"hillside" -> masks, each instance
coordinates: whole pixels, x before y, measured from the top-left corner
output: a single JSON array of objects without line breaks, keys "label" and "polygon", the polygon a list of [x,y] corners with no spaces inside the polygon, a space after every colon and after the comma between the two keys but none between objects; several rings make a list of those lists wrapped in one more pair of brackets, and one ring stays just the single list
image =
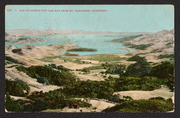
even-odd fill
[{"label": "hillside", "polygon": [[141,35],[134,36],[122,38],[123,39],[115,39],[111,41],[114,42],[118,42],[122,43],[126,46],[130,48],[140,49],[141,50],[145,50],[146,48],[146,52],[162,52],[166,54],[170,54],[174,53],[174,29],[172,30],[164,30],[153,34]]}]

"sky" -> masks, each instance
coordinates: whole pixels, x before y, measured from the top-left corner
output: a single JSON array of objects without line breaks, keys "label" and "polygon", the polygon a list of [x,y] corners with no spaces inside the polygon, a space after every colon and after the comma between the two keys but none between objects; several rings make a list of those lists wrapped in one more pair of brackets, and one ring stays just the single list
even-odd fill
[{"label": "sky", "polygon": [[[163,30],[170,30],[174,28],[174,7],[171,5],[7,5],[5,9],[6,9],[5,14],[5,26],[6,30],[19,29],[23,29],[46,30],[51,29],[62,30],[73,30],[96,31],[100,31],[123,32],[157,32]],[[75,12],[75,10],[105,10],[108,12]],[[49,10],[73,10],[73,12],[49,12]],[[38,12],[28,11],[25,10],[37,10],[41,10]],[[40,11],[46,9],[46,12]]]}]

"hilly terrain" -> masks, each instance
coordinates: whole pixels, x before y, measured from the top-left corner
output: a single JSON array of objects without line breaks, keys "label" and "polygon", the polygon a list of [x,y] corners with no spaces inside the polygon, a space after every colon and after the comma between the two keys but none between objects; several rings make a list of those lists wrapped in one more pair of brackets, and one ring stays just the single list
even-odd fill
[{"label": "hilly terrain", "polygon": [[[107,54],[87,55],[81,56],[75,53],[63,53],[61,52],[71,50],[84,49],[90,51],[95,51],[91,49],[82,48],[74,44],[35,46],[25,45],[27,46],[18,47],[10,45],[5,47],[5,68],[6,90],[6,110],[13,112],[143,112],[147,110],[146,112],[165,112],[173,110],[174,100],[174,30],[164,30],[156,33],[135,35],[131,36],[126,36],[122,38],[113,39],[111,42],[124,44],[125,48],[120,50],[135,50],[134,52],[111,54]],[[78,31],[56,31],[54,30],[48,31],[25,30],[17,30],[15,31],[7,31],[5,40],[10,41],[17,40],[11,43],[36,43],[44,41],[43,39],[24,38],[28,35],[52,35],[58,33],[96,33],[94,32]],[[140,109],[135,109],[137,105]],[[144,97],[145,93],[148,97]],[[103,33],[101,32],[96,32],[97,33]]]}]

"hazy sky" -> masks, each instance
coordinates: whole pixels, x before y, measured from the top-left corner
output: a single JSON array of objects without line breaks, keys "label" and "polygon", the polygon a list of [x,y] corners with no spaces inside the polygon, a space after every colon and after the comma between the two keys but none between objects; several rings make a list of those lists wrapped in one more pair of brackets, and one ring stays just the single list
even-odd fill
[{"label": "hazy sky", "polygon": [[[42,30],[47,29],[70,30],[76,30],[97,31],[102,31],[125,32],[155,32],[160,31],[165,29],[169,30],[174,28],[174,7],[171,5],[7,5],[6,8],[6,15],[5,19],[6,23],[6,29],[31,29]],[[23,12],[18,10],[27,10],[25,9],[31,10],[35,9],[37,10],[41,10],[45,9],[50,10],[80,10],[107,10],[107,12],[47,12]],[[12,11],[7,11],[8,9],[12,9]]]}]

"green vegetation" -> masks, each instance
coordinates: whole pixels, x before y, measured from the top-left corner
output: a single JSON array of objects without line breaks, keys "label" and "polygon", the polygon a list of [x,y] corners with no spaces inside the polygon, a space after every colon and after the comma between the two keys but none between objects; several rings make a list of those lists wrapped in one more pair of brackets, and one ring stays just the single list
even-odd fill
[{"label": "green vegetation", "polygon": [[22,51],[23,50],[19,49],[13,49],[12,52],[15,53],[22,54],[21,50]]},{"label": "green vegetation", "polygon": [[173,63],[166,61],[164,62],[160,62],[162,63],[158,65],[153,67],[151,72],[150,75],[161,79],[161,81],[162,79],[164,83],[168,86],[171,91],[175,90],[174,89],[174,73],[175,75],[174,68],[174,63]]},{"label": "green vegetation", "polygon": [[24,64],[16,60],[9,56],[5,56],[5,60],[6,60],[13,63],[20,64]]},{"label": "green vegetation", "polygon": [[107,63],[103,63],[99,66],[86,67],[82,69],[77,69],[77,71],[81,71],[87,73],[91,72],[90,71],[90,70],[105,69],[107,70],[104,72],[100,72],[103,74],[118,74],[123,75],[126,67],[125,65],[117,64],[113,63],[111,64]]},{"label": "green vegetation", "polygon": [[123,98],[121,99],[119,94],[116,94],[112,95],[109,99],[108,97],[108,101],[114,102],[117,103],[122,103],[126,101],[129,101],[134,100],[129,96],[123,96]]},{"label": "green vegetation", "polygon": [[65,56],[67,57],[61,57],[62,60],[64,60],[64,62],[68,62],[67,61],[79,64],[88,64],[92,62],[89,62],[83,61],[77,57],[73,56],[74,57],[70,56]]},{"label": "green vegetation", "polygon": [[35,111],[41,111],[47,109],[61,109],[67,106],[71,106],[75,104],[76,104],[80,107],[88,107],[92,106],[90,104],[83,101],[70,98],[64,95],[62,92],[58,91],[54,90],[56,91],[50,91],[45,93],[39,92],[38,94],[38,92],[31,94],[33,95],[28,96],[28,99],[32,100],[33,102],[34,100],[33,109]]},{"label": "green vegetation", "polygon": [[155,77],[145,77],[141,78],[133,77],[122,77],[118,78],[115,78],[117,79],[111,78],[109,78],[109,81],[114,82],[114,91],[119,91],[134,90],[152,90],[157,89],[161,87],[162,81]]},{"label": "green vegetation", "polygon": [[41,59],[40,60],[44,62],[52,62],[53,59],[59,58],[60,60],[61,56],[51,56],[49,57],[45,57]]},{"label": "green vegetation", "polygon": [[164,55],[159,55],[158,58],[159,59],[167,58],[174,59],[174,54],[166,54]]},{"label": "green vegetation", "polygon": [[162,63],[158,65],[153,67],[151,73],[151,75],[162,79],[171,78],[175,77],[174,76],[174,63],[171,63],[167,61],[163,61],[165,62],[160,62]]},{"label": "green vegetation", "polygon": [[67,86],[63,89],[60,89],[60,91],[61,91],[68,96],[75,97],[92,98],[102,98],[106,99],[110,97],[110,95],[111,97],[114,91],[113,88],[113,83],[109,81],[93,81],[87,80],[89,81],[76,81],[78,82],[74,83],[74,86]]},{"label": "green vegetation", "polygon": [[74,53],[68,53],[70,52],[66,53],[65,52],[64,56],[78,56],[78,54]]},{"label": "green vegetation", "polygon": [[[127,60],[130,61],[135,61],[135,63],[130,65],[126,68],[126,66],[115,63],[103,63],[99,66],[94,66],[86,68],[80,69],[80,71],[88,72],[95,69],[106,69],[106,72],[101,74],[118,74],[121,76],[118,78],[109,77],[103,81],[90,81],[92,80],[85,81],[81,81],[75,76],[70,73],[71,70],[60,65],[51,64],[43,66],[32,66],[27,68],[22,66],[17,67],[16,66],[17,70],[25,72],[28,75],[33,78],[36,78],[38,82],[43,83],[56,85],[63,86],[63,88],[45,93],[39,92],[35,92],[31,95],[26,97],[31,100],[29,102],[15,101],[23,108],[16,108],[20,111],[32,111],[41,111],[47,109],[61,109],[68,106],[71,107],[74,105],[78,105],[80,107],[90,107],[89,103],[75,99],[76,98],[92,98],[105,99],[119,104],[114,107],[108,108],[103,112],[162,112],[169,111],[173,109],[173,104],[171,100],[165,100],[159,97],[157,98],[152,98],[148,100],[134,100],[130,97],[126,96],[122,99],[117,95],[113,95],[113,93],[118,91],[137,90],[153,90],[157,89],[161,87],[161,85],[165,85],[169,87],[173,92],[174,86],[174,63],[168,62],[163,62],[160,64],[150,65],[145,58],[138,55],[134,55]],[[13,103],[13,100],[10,100],[10,103]],[[113,55],[107,55],[110,56],[115,56]],[[92,57],[97,57],[93,55]],[[9,91],[6,93],[10,93]]]},{"label": "green vegetation", "polygon": [[162,52],[162,50],[156,49],[153,50],[149,53],[158,53]]},{"label": "green vegetation", "polygon": [[13,66],[9,66],[6,68],[11,68],[19,66],[17,65],[11,65]]},{"label": "green vegetation", "polygon": [[39,92],[35,92],[28,96],[26,97],[31,101],[16,100],[12,99],[7,93],[6,98],[6,108],[8,111],[23,112],[37,112],[48,109],[61,109],[68,106],[71,107],[69,106],[77,105],[79,107],[89,107],[92,105],[88,103],[87,102],[75,99],[72,99],[65,96],[64,94],[59,91],[50,91],[45,93]]},{"label": "green vegetation", "polygon": [[126,76],[139,77],[147,76],[149,75],[151,71],[151,67],[149,63],[148,63],[144,57],[141,57],[136,55],[134,56],[130,58],[129,57],[129,61],[136,61],[136,63],[129,65],[125,73]]},{"label": "green vegetation", "polygon": [[24,66],[15,67],[17,68],[17,70],[25,72],[26,74],[33,78],[37,78],[35,79],[42,78],[40,79],[45,78],[46,80],[46,82],[47,80],[49,84],[61,86],[66,85],[68,86],[69,84],[69,86],[75,83],[75,82],[77,78],[73,75],[71,73],[62,71],[62,72],[55,70],[50,67],[46,66],[32,66],[28,68],[22,67]]},{"label": "green vegetation", "polygon": [[19,112],[23,106],[18,102],[10,97],[8,93],[6,95],[5,102],[6,110],[8,111],[15,112]]},{"label": "green vegetation", "polygon": [[72,97],[95,98],[106,99],[111,100],[112,94],[117,91],[134,90],[152,90],[160,88],[162,82],[158,79],[154,77],[145,77],[141,78],[131,77],[126,77],[114,78],[110,77],[104,81],[89,81],[91,80],[85,81],[75,81],[77,82],[72,85],[74,86],[67,86],[62,89],[56,90],[59,91],[60,91],[66,95],[67,96]]},{"label": "green vegetation", "polygon": [[77,48],[73,49],[66,50],[68,51],[85,51],[96,52],[97,50],[96,49],[86,48]]},{"label": "green vegetation", "polygon": [[134,56],[128,60],[132,60],[137,62],[134,64],[129,65],[125,72],[124,76],[139,77],[141,78],[147,76],[157,77],[162,83],[163,84],[169,87],[169,88],[172,92],[174,89],[174,62],[170,62],[166,61],[165,62],[161,62],[161,64],[156,65],[152,67],[150,65],[146,60],[145,58],[141,57],[135,55],[136,56]]},{"label": "green vegetation", "polygon": [[140,57],[140,56],[136,54],[136,55],[133,56],[128,59],[127,61],[132,61],[143,62],[147,61],[145,57]]},{"label": "green vegetation", "polygon": [[106,63],[101,65],[106,69],[105,73],[108,74],[119,74],[120,76],[124,76],[124,73],[126,69],[126,66],[121,64],[110,64]]},{"label": "green vegetation", "polygon": [[108,100],[116,103],[120,103],[126,101],[122,99],[120,99],[120,95],[116,94],[115,94],[113,95],[112,96],[108,98]]},{"label": "green vegetation", "polygon": [[96,60],[102,62],[114,61],[118,61],[122,60],[122,58],[118,56],[111,54],[103,54],[101,55],[90,55],[92,56],[88,59],[92,60]]},{"label": "green vegetation", "polygon": [[28,85],[22,81],[18,80],[14,81],[8,80],[6,78],[6,93],[9,93],[11,95],[18,96],[22,96],[23,97],[28,95],[30,89]]},{"label": "green vegetation", "polygon": [[131,53],[127,53],[126,56],[133,56],[133,54]]},{"label": "green vegetation", "polygon": [[148,100],[138,100],[126,101],[115,106],[110,108],[108,108],[102,111],[105,112],[164,112],[173,110],[173,104],[171,99],[165,100],[150,99]]},{"label": "green vegetation", "polygon": [[141,45],[130,44],[129,48],[139,49],[140,50],[144,50],[152,45],[153,44],[139,44]]},{"label": "green vegetation", "polygon": [[86,67],[82,69],[76,69],[76,71],[81,71],[86,73],[90,72],[90,70],[102,69],[106,68],[102,66],[92,66],[90,67]]},{"label": "green vegetation", "polygon": [[144,50],[152,45],[153,44],[143,44],[137,45],[125,42],[124,45],[124,46],[128,46],[127,47],[141,50]]},{"label": "green vegetation", "polygon": [[173,45],[173,42],[170,42],[166,44],[166,46],[170,46]]},{"label": "green vegetation", "polygon": [[61,65],[57,66],[54,64],[51,64],[47,65],[48,67],[56,69],[62,72],[68,72],[72,70],[70,69],[66,68]]},{"label": "green vegetation", "polygon": [[112,40],[112,42],[116,42],[121,43],[125,41],[129,41],[141,36],[144,36],[142,34],[140,35],[138,35],[126,37],[120,39],[116,39]]}]

